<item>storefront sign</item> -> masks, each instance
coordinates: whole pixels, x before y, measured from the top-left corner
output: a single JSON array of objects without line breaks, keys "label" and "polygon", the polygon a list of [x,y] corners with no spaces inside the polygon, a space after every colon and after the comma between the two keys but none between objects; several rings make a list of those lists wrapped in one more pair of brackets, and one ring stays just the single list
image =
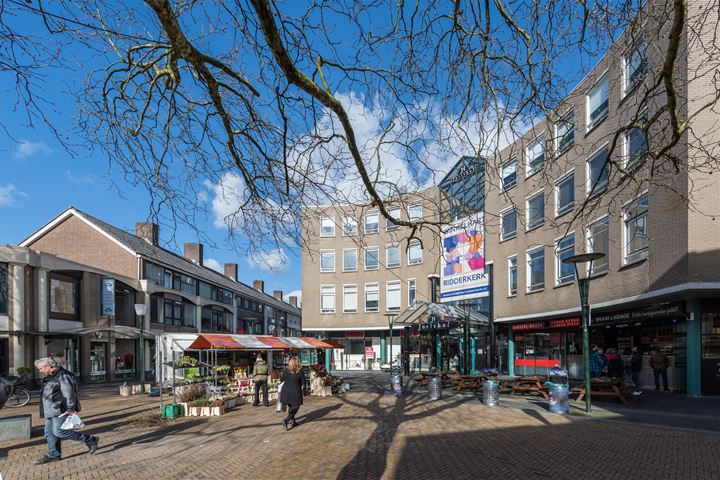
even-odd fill
[{"label": "storefront sign", "polygon": [[581,325],[581,321],[580,317],[572,317],[570,318],[558,319],[549,321],[549,328],[560,328],[577,327]]},{"label": "storefront sign", "polygon": [[485,272],[484,245],[484,220],[483,213],[479,213],[456,222],[442,227],[443,247],[443,259],[442,263],[440,296],[441,302],[456,301],[489,296],[489,285],[487,276]]},{"label": "storefront sign", "polygon": [[107,316],[115,316],[115,279],[108,278],[104,278],[102,280],[101,309],[102,315]]},{"label": "storefront sign", "polygon": [[673,303],[659,306],[654,306],[638,309],[607,313],[593,314],[591,320],[591,324],[596,324],[615,323],[633,321],[643,321],[657,319],[662,319],[685,316],[681,303]]},{"label": "storefront sign", "polygon": [[374,350],[372,346],[366,346],[365,349],[365,356],[368,358],[374,358],[375,354]]},{"label": "storefront sign", "polygon": [[534,322],[529,322],[513,324],[511,330],[516,331],[540,330],[545,328],[545,321],[536,321]]},{"label": "storefront sign", "polygon": [[444,321],[439,321],[437,322],[433,322],[422,324],[414,325],[413,328],[414,330],[423,331],[427,331],[446,330],[450,329],[459,328],[458,322]]}]

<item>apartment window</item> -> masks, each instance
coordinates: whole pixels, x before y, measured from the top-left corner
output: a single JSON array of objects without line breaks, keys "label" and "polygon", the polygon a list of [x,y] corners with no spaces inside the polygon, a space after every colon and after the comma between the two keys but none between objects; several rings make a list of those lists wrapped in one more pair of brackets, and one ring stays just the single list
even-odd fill
[{"label": "apartment window", "polygon": [[379,247],[368,247],[365,251],[364,262],[365,270],[377,270],[379,267]]},{"label": "apartment window", "polygon": [[544,248],[543,246],[527,251],[527,278],[528,292],[538,291],[544,289]]},{"label": "apartment window", "polygon": [[625,166],[626,170],[631,170],[635,168],[643,162],[646,156],[648,150],[646,133],[643,129],[634,128],[625,133]]},{"label": "apartment window", "polygon": [[608,271],[609,261],[609,219],[606,217],[589,225],[587,229],[588,252],[604,253],[604,257],[592,262],[590,269],[590,275],[594,275]]},{"label": "apartment window", "polygon": [[[387,209],[387,211],[390,217],[398,221],[401,217],[401,212],[400,207],[391,207]],[[394,230],[400,227],[395,224],[392,220],[386,218],[386,230]]]},{"label": "apartment window", "polygon": [[624,57],[624,86],[626,96],[641,81],[646,69],[646,61],[647,45],[644,40],[640,40]]},{"label": "apartment window", "polygon": [[526,147],[526,177],[527,177],[542,169],[544,161],[544,135],[541,135],[537,138]]},{"label": "apartment window", "polygon": [[608,76],[606,75],[593,87],[587,95],[587,128],[590,130],[599,124],[608,114]]},{"label": "apartment window", "polygon": [[343,220],[342,227],[344,236],[353,236],[357,235],[358,231],[357,217],[354,215],[344,215]]},{"label": "apartment window", "polygon": [[371,234],[378,233],[379,229],[379,212],[370,212],[365,214],[365,221],[364,230],[365,234]]},{"label": "apartment window", "polygon": [[330,217],[321,217],[321,237],[335,237],[335,225],[334,218]]},{"label": "apartment window", "polygon": [[508,296],[513,296],[517,295],[517,256],[515,255],[508,258]]},{"label": "apartment window", "polygon": [[329,286],[321,286],[321,313],[335,313],[335,285]]},{"label": "apartment window", "polygon": [[517,230],[517,210],[513,207],[501,213],[501,240],[506,240],[515,237]]},{"label": "apartment window", "polygon": [[570,234],[556,243],[556,284],[558,285],[568,283],[573,281],[574,272],[574,268],[573,264],[563,263],[563,260],[572,256],[575,254],[575,247],[574,234]]},{"label": "apartment window", "polygon": [[605,146],[591,157],[587,162],[588,180],[588,195],[591,196],[600,193],[606,189],[608,183],[609,177],[608,146]]},{"label": "apartment window", "polygon": [[357,313],[358,309],[357,294],[357,285],[343,285],[343,313]]},{"label": "apartment window", "polygon": [[570,148],[574,143],[574,127],[575,117],[572,111],[555,124],[555,150],[557,153],[561,153]]},{"label": "apartment window", "polygon": [[357,271],[357,249],[343,249],[342,253],[343,257],[343,272],[352,272]]},{"label": "apartment window", "polygon": [[422,263],[422,249],[421,244],[419,240],[412,240],[409,242],[408,253],[408,264],[413,265]]},{"label": "apartment window", "polygon": [[379,284],[375,283],[373,284],[365,284],[365,312],[375,312],[379,311]]},{"label": "apartment window", "polygon": [[414,222],[422,220],[423,216],[422,211],[422,205],[420,204],[414,204],[409,206],[408,211],[409,216],[409,220]]},{"label": "apartment window", "polygon": [[574,193],[575,189],[574,180],[574,172],[570,173],[557,182],[555,191],[556,195],[556,215],[560,215],[569,211],[574,207]]},{"label": "apartment window", "polygon": [[8,314],[8,263],[0,263],[0,314],[4,315]]},{"label": "apartment window", "polygon": [[400,310],[401,306],[401,286],[399,281],[395,282],[387,282],[386,286],[387,308],[388,311],[395,311]]},{"label": "apartment window", "polygon": [[149,262],[145,262],[145,278],[151,282],[157,285],[164,286],[164,269],[159,266]]},{"label": "apartment window", "polygon": [[507,190],[513,187],[517,184],[517,159],[514,157],[508,161],[501,166],[502,189]]},{"label": "apartment window", "polygon": [[625,263],[631,263],[647,257],[648,248],[647,225],[648,201],[648,194],[644,195],[628,204],[624,210],[625,258]]},{"label": "apartment window", "polygon": [[408,282],[408,307],[411,308],[415,308],[416,294],[416,280],[414,279],[409,279]]},{"label": "apartment window", "polygon": [[68,319],[78,317],[78,280],[68,277],[50,277],[50,312],[54,314],[59,314]]},{"label": "apartment window", "polygon": [[335,250],[320,250],[320,272],[335,272]]},{"label": "apartment window", "polygon": [[527,230],[530,230],[542,225],[544,222],[544,199],[543,192],[541,191],[528,198],[526,202],[527,218]]},{"label": "apartment window", "polygon": [[400,245],[386,245],[386,267],[389,268],[400,267]]}]

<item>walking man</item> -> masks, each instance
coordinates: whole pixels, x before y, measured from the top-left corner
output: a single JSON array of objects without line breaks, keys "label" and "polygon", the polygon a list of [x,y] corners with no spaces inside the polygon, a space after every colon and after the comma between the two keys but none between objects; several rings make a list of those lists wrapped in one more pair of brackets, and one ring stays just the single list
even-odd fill
[{"label": "walking man", "polygon": [[252,375],[254,382],[254,397],[253,406],[259,406],[259,391],[262,386],[263,393],[263,403],[265,407],[269,406],[268,397],[268,387],[267,382],[269,370],[268,365],[259,353],[253,368]]},{"label": "walking man", "polygon": [[48,445],[48,453],[32,463],[39,465],[61,460],[61,439],[68,439],[84,443],[88,448],[89,454],[94,454],[98,446],[99,438],[72,430],[64,430],[60,428],[67,416],[71,416],[80,411],[80,404],[78,396],[77,383],[75,376],[57,364],[52,358],[40,358],[33,363],[41,375],[45,376],[42,383],[40,406],[40,415],[45,421],[44,435]]},{"label": "walking man", "polygon": [[660,390],[659,381],[659,377],[662,375],[664,391],[671,391],[668,387],[668,383],[667,370],[669,366],[669,360],[667,356],[662,353],[658,347],[653,352],[649,361],[649,365],[653,369],[655,386],[655,390]]},{"label": "walking man", "polygon": [[632,355],[630,363],[630,368],[631,372],[632,380],[635,386],[635,390],[633,393],[633,395],[637,396],[642,394],[642,390],[640,389],[639,376],[640,371],[642,370],[643,358],[637,346],[632,348]]}]

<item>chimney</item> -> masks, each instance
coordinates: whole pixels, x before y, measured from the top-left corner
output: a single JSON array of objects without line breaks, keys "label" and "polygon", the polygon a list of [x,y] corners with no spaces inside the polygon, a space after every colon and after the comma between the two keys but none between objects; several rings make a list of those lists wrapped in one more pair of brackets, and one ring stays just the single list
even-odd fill
[{"label": "chimney", "polygon": [[198,265],[203,266],[203,245],[200,243],[184,243],[184,257],[189,260]]},{"label": "chimney", "polygon": [[291,306],[297,307],[297,296],[290,296],[289,298],[289,302]]},{"label": "chimney", "polygon": [[281,301],[283,301],[283,292],[280,290],[277,290],[273,291],[273,296],[277,299]]},{"label": "chimney", "polygon": [[159,227],[156,223],[142,222],[138,222],[136,225],[136,236],[143,239],[147,242],[153,246],[157,246],[159,239]]},{"label": "chimney", "polygon": [[236,263],[225,263],[224,266],[224,274],[228,277],[236,282],[238,281],[238,264]]},{"label": "chimney", "polygon": [[262,293],[264,293],[264,281],[262,280],[254,280],[253,284],[253,288],[261,292]]}]

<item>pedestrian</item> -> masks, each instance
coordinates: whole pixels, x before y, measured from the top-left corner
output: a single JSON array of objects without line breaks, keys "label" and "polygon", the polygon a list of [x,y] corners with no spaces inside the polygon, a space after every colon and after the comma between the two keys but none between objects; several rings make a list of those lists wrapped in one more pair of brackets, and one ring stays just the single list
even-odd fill
[{"label": "pedestrian", "polygon": [[590,377],[593,378],[600,377],[603,371],[604,367],[604,362],[601,348],[595,345],[590,353],[589,360]]},{"label": "pedestrian", "polygon": [[34,464],[39,465],[57,461],[61,459],[61,440],[68,439],[84,443],[87,447],[90,454],[94,454],[98,447],[98,437],[78,432],[74,430],[64,430],[60,428],[67,416],[72,416],[81,410],[78,394],[77,381],[75,376],[57,364],[55,360],[48,358],[42,358],[35,361],[34,364],[39,373],[45,376],[42,382],[41,397],[39,406],[41,418],[45,420],[44,433],[48,446],[47,454],[33,461]]},{"label": "pedestrian", "polygon": [[650,358],[649,363],[650,367],[653,368],[655,388],[655,390],[660,390],[659,381],[659,377],[662,376],[664,390],[669,392],[667,370],[669,366],[669,358],[661,352],[659,347],[654,349],[654,350]]},{"label": "pedestrian", "polygon": [[630,368],[631,372],[632,380],[635,386],[635,390],[632,394],[636,396],[643,394],[640,388],[639,377],[639,373],[642,369],[643,357],[639,350],[637,346],[632,348],[632,356],[630,362]]},{"label": "pedestrian", "polygon": [[261,387],[263,391],[263,405],[267,407],[269,406],[268,397],[268,386],[267,384],[269,369],[267,362],[262,358],[261,354],[258,354],[252,372],[252,378],[254,382],[254,397],[253,406],[259,406],[259,392]]},{"label": "pedestrian", "polygon": [[303,392],[305,384],[305,377],[298,357],[294,356],[289,362],[287,367],[283,372],[281,377],[283,384],[280,395],[280,400],[288,409],[287,417],[283,421],[283,426],[285,430],[289,430],[298,425],[295,416],[303,402]]},{"label": "pedestrian", "polygon": [[606,355],[608,362],[608,376],[613,377],[622,378],[624,370],[622,359],[616,350],[612,348],[609,348]]}]

